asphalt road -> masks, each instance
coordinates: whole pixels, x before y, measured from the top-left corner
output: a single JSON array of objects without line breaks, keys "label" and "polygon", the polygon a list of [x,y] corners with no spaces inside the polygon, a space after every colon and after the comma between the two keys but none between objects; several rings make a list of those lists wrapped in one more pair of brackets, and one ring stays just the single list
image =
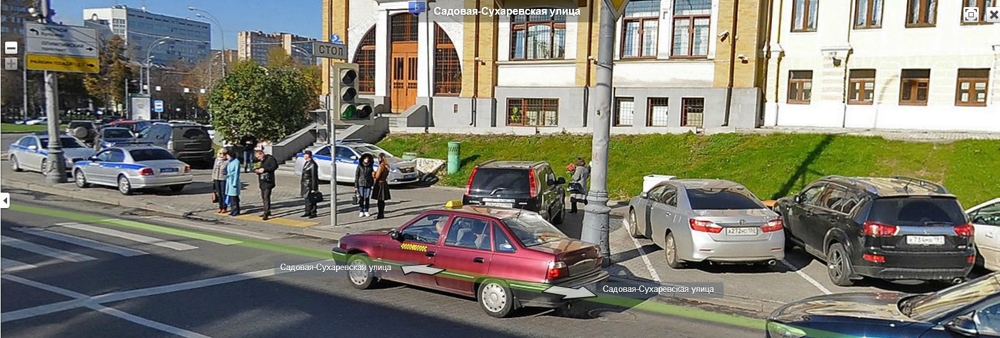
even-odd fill
[{"label": "asphalt road", "polygon": [[[762,331],[666,314],[684,312],[668,305],[646,302],[639,308],[626,309],[588,302],[574,308],[571,314],[556,314],[550,311],[521,310],[516,318],[496,319],[485,315],[473,300],[398,285],[365,291],[352,289],[341,273],[309,275],[281,274],[274,268],[280,263],[303,263],[319,261],[334,244],[281,233],[269,233],[209,224],[190,224],[110,206],[86,203],[48,195],[23,195],[15,193],[12,197],[14,208],[2,210],[2,292],[2,335],[6,337],[175,336],[195,337],[214,336],[349,336],[410,337],[439,336],[502,337],[658,336],[675,337],[761,337]],[[246,231],[247,236],[232,236],[232,232]],[[190,231],[195,227],[219,231]]]}]

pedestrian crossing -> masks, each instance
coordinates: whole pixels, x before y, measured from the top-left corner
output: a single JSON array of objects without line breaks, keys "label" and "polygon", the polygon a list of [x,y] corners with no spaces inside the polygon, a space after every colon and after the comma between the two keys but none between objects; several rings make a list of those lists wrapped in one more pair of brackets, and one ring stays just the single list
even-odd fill
[{"label": "pedestrian crossing", "polygon": [[136,257],[150,254],[149,250],[184,252],[199,248],[197,246],[114,229],[74,222],[65,222],[47,228],[27,227],[13,227],[0,236],[0,245],[5,248],[5,256],[9,253],[7,247],[31,254],[18,253],[17,257],[2,257],[0,268],[4,274],[38,268],[55,264],[97,261],[102,257]]}]

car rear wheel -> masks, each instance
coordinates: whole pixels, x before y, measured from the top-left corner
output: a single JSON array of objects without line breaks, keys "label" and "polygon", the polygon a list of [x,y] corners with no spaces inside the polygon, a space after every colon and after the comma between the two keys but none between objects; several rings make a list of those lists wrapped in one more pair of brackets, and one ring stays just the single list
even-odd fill
[{"label": "car rear wheel", "polygon": [[13,171],[17,172],[21,172],[22,170],[16,157],[16,156],[11,155],[10,157],[11,167]]},{"label": "car rear wheel", "polygon": [[666,261],[668,266],[674,269],[679,269],[685,267],[685,263],[678,258],[676,244],[673,233],[668,233],[665,239],[664,252],[665,250]]},{"label": "car rear wheel", "polygon": [[349,281],[353,287],[363,290],[371,288],[375,281],[375,277],[369,266],[370,260],[367,255],[362,253],[363,254],[356,254],[351,256],[348,263],[349,263],[350,269],[348,275]]},{"label": "car rear wheel", "polygon": [[76,184],[79,188],[86,188],[90,185],[86,182],[86,179],[84,173],[80,170],[76,170],[74,175],[74,179]]},{"label": "car rear wheel", "polygon": [[118,181],[118,190],[124,195],[131,195],[133,191],[130,182],[126,176],[119,176]]},{"label": "car rear wheel", "polygon": [[629,213],[629,217],[627,221],[627,229],[630,236],[634,238],[641,238],[645,237],[639,232],[639,229],[637,219],[634,209],[630,209]]},{"label": "car rear wheel", "polygon": [[828,275],[833,283],[838,286],[850,286],[854,285],[854,281],[850,279],[852,273],[849,258],[842,244],[838,243],[834,243],[830,247],[827,254]]},{"label": "car rear wheel", "polygon": [[502,282],[498,280],[485,280],[480,286],[478,292],[478,300],[481,307],[486,313],[493,317],[500,318],[507,317],[514,309],[514,304],[516,301],[512,295],[509,288]]},{"label": "car rear wheel", "polygon": [[173,185],[169,186],[169,189],[173,192],[178,192],[182,191],[185,186],[184,184],[180,184],[178,185]]}]

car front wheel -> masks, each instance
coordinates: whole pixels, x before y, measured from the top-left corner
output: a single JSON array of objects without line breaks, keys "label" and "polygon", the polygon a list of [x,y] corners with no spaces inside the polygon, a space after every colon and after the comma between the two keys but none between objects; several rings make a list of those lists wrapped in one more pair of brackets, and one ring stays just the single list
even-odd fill
[{"label": "car front wheel", "polygon": [[500,318],[507,317],[514,309],[514,304],[516,301],[512,295],[509,288],[502,282],[497,280],[485,280],[480,286],[478,292],[478,300],[481,307],[486,313],[493,317]]},{"label": "car front wheel", "polygon": [[89,186],[89,185],[86,180],[84,173],[80,170],[76,170],[74,177],[75,182],[78,187],[81,188],[85,188]]},{"label": "car front wheel", "polygon": [[22,170],[19,164],[18,160],[16,156],[10,156],[11,167],[13,171],[18,172],[22,171]]},{"label": "car front wheel", "polygon": [[348,275],[350,284],[357,289],[361,289],[362,290],[371,288],[375,281],[375,277],[369,266],[370,260],[366,254],[355,254],[349,260],[350,269]]}]

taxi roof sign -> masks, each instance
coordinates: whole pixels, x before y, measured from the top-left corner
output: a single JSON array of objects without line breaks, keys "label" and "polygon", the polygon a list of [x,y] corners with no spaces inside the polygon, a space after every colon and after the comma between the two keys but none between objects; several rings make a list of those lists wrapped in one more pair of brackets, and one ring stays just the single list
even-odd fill
[{"label": "taxi roof sign", "polygon": [[449,209],[453,209],[460,208],[464,205],[462,205],[462,200],[456,200],[451,200],[447,202],[446,201],[445,208]]}]

